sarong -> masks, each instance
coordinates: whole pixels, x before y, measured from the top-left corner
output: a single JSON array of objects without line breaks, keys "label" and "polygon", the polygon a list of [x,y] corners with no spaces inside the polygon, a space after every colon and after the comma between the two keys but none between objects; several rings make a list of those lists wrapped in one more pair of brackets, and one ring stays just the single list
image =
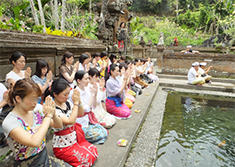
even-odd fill
[{"label": "sarong", "polygon": [[89,124],[89,126],[87,127],[83,127],[82,130],[84,131],[86,140],[90,142],[90,143],[97,144],[103,144],[106,140],[108,135],[108,131],[102,126],[98,124],[93,124],[95,125]]},{"label": "sarong", "polygon": [[139,75],[138,77],[134,78],[134,80],[135,82],[143,87],[148,87],[148,83],[144,82]]},{"label": "sarong", "polygon": [[101,125],[105,128],[111,128],[116,122],[116,118],[112,115],[110,114],[103,108],[102,103],[98,103],[95,109],[93,109],[93,111],[97,119],[100,124]]},{"label": "sarong", "polygon": [[113,115],[120,118],[127,118],[131,115],[131,111],[125,104],[121,102],[121,106],[120,107],[116,107],[116,105],[114,101],[115,100],[111,100],[107,98],[106,101],[106,106],[107,112],[108,112]]},{"label": "sarong", "polygon": [[62,148],[53,148],[54,154],[57,158],[61,159],[73,166],[85,167],[89,167],[93,165],[98,156],[97,147],[92,144],[88,142],[85,138],[85,135],[82,129],[80,124],[76,123],[75,124],[74,126],[55,133],[55,135],[56,135],[60,136],[69,134],[75,130],[76,131],[77,139],[77,143],[74,144],[74,145]]}]

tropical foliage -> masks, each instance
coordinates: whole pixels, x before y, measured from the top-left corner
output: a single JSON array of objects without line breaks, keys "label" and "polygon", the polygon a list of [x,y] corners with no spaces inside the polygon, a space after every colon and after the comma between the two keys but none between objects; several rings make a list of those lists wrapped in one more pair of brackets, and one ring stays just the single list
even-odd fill
[{"label": "tropical foliage", "polygon": [[0,28],[10,29],[22,31],[29,31],[41,33],[46,33],[56,35],[64,35],[68,36],[89,38],[94,39],[98,38],[94,35],[97,30],[97,24],[94,19],[94,15],[86,12],[81,12],[80,9],[85,2],[85,0],[23,0],[1,0],[0,5],[0,17],[3,17],[0,21]]},{"label": "tropical foliage", "polygon": [[201,45],[204,40],[205,40],[205,36],[199,32],[195,31],[192,29],[185,28],[181,27],[175,23],[166,18],[160,21],[151,16],[147,17],[145,17],[139,18],[137,17],[131,21],[131,26],[134,33],[133,34],[133,42],[137,45],[140,39],[142,35],[143,36],[146,43],[147,43],[150,38],[154,44],[157,44],[159,39],[160,33],[163,32],[164,34],[164,39],[165,45],[170,45],[174,42],[174,38],[178,39],[179,44],[185,46],[190,44],[193,45]]}]

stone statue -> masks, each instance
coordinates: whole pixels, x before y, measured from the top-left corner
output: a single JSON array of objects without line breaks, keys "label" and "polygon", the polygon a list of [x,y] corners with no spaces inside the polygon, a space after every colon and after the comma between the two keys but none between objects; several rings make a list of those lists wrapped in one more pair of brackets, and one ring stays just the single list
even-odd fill
[{"label": "stone statue", "polygon": [[142,36],[139,42],[139,43],[143,48],[145,46],[145,42],[143,38]]},{"label": "stone statue", "polygon": [[[132,17],[131,13],[127,10],[132,4],[133,0],[103,0],[102,2],[96,3],[93,4],[93,10],[98,12],[100,16],[97,20],[98,24],[98,29],[99,29],[95,35],[97,36],[99,40],[102,40],[104,44],[108,47],[110,53],[111,52],[116,52],[117,38],[116,33],[120,23],[125,22],[128,27],[128,31],[130,31],[129,25],[129,21],[130,21]],[[130,39],[127,35],[127,43],[129,43]]]},{"label": "stone statue", "polygon": [[147,46],[152,47],[153,45],[151,38],[150,40],[148,40]]},{"label": "stone statue", "polygon": [[160,32],[159,40],[158,45],[164,45],[164,33],[162,32]]}]

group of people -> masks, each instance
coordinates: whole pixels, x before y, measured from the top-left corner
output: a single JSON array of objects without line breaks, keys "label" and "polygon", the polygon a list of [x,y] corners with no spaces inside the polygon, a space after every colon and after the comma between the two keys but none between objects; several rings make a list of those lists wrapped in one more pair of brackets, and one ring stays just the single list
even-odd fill
[{"label": "group of people", "polygon": [[[153,64],[150,59],[136,59],[133,61],[126,60],[122,55],[119,61],[114,53],[108,56],[107,52],[98,53],[92,53],[86,52],[81,54],[78,61],[74,63],[74,55],[67,51],[63,55],[59,69],[59,78],[54,80],[52,72],[49,65],[46,61],[41,59],[36,62],[35,74],[31,75],[31,69],[28,67],[25,71],[26,59],[26,55],[20,52],[16,52],[12,54],[10,61],[13,65],[13,69],[6,75],[6,82],[8,89],[2,84],[0,84],[0,107],[3,113],[6,106],[10,106],[12,108],[2,123],[3,130],[9,145],[14,154],[14,166],[82,166],[87,167],[93,165],[98,156],[97,147],[93,144],[103,144],[107,139],[108,133],[108,129],[115,125],[117,119],[127,119],[131,117],[131,108],[137,96],[142,93],[142,89],[147,88],[149,84],[157,81],[158,77],[153,74]],[[54,134],[52,144],[53,150],[55,157],[48,156],[46,149],[45,137],[49,127],[53,128]]]},{"label": "group of people", "polygon": [[208,66],[210,67],[206,68],[207,63],[205,62],[200,62],[202,63],[196,62],[195,61],[192,65],[192,66],[188,72],[188,76],[187,74],[188,79],[188,83],[194,85],[201,85],[205,83],[211,83],[211,80],[212,76],[208,75],[208,73],[212,67],[213,66]]}]

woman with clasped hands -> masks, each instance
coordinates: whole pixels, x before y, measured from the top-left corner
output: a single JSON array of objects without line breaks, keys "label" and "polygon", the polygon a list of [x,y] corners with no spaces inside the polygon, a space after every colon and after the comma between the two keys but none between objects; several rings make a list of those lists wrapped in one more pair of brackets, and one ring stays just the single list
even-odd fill
[{"label": "woman with clasped hands", "polygon": [[64,162],[63,162],[52,157],[48,156],[46,147],[45,138],[46,134],[48,130],[49,126],[56,128],[62,127],[62,122],[55,113],[55,103],[53,102],[51,97],[46,97],[44,106],[37,104],[37,100],[41,93],[39,86],[29,79],[23,79],[17,81],[15,85],[9,92],[9,98],[10,102],[15,104],[15,106],[5,119],[3,123],[3,127],[5,136],[7,137],[8,143],[14,154],[15,159],[14,162],[14,166],[53,166],[57,165],[61,166],[65,166]]}]

